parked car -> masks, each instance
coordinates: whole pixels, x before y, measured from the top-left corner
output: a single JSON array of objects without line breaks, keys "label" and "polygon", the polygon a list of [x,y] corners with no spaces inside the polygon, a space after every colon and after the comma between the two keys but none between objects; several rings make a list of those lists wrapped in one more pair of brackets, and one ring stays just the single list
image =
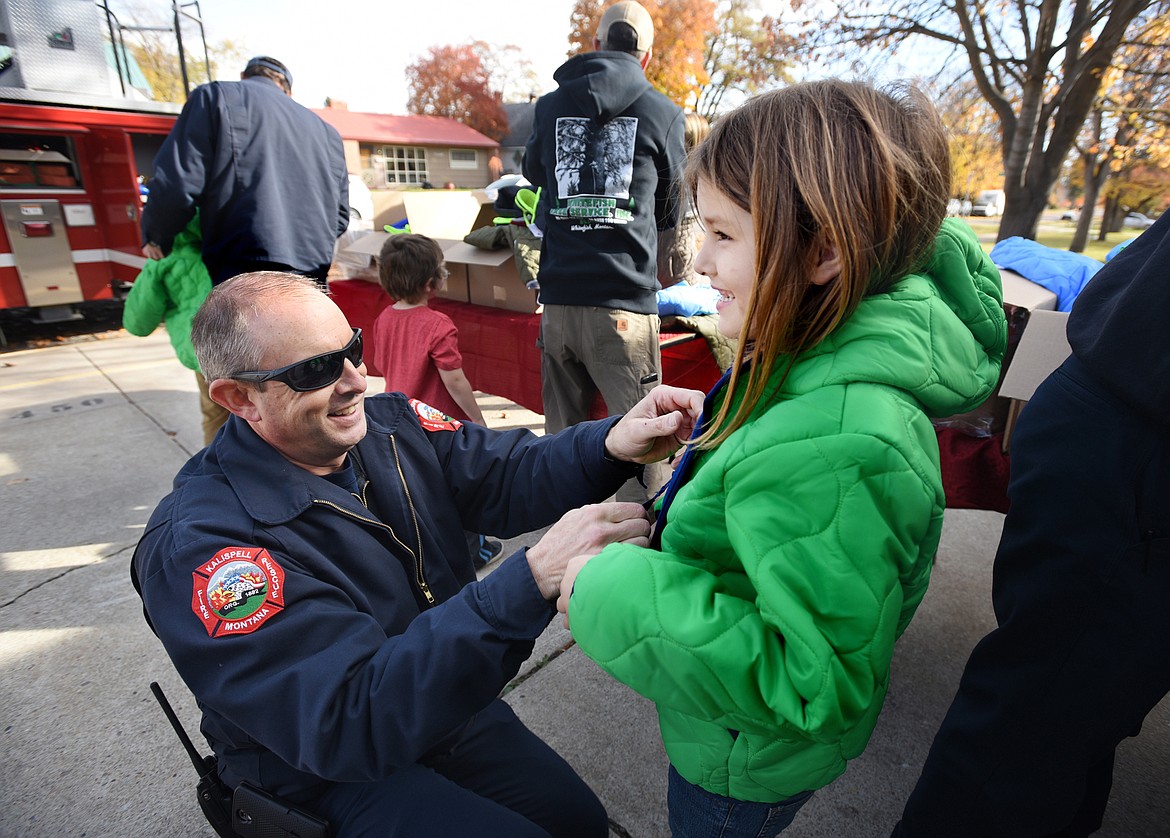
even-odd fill
[{"label": "parked car", "polygon": [[1002,215],[1005,205],[1005,190],[986,190],[978,193],[969,210],[971,215],[994,217]]},{"label": "parked car", "polygon": [[348,175],[349,185],[350,217],[349,230],[373,230],[374,206],[371,192],[361,177],[352,173]]},{"label": "parked car", "polygon": [[953,198],[948,201],[946,212],[948,216],[966,216],[971,214],[971,201],[967,199],[957,199]]},{"label": "parked car", "polygon": [[1143,214],[1138,212],[1132,212],[1127,214],[1123,220],[1123,226],[1128,228],[1139,229],[1146,229],[1154,224],[1154,220]]}]

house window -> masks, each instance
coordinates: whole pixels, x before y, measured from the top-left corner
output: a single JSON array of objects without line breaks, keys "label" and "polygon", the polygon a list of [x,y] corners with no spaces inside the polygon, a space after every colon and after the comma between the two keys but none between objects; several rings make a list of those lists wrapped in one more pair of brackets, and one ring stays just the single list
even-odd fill
[{"label": "house window", "polygon": [[383,169],[386,185],[395,184],[420,185],[428,179],[426,152],[425,148],[417,147],[382,146],[374,149],[373,160],[374,165]]},{"label": "house window", "polygon": [[478,167],[477,152],[473,149],[450,149],[449,153],[450,165],[451,169],[474,169]]}]

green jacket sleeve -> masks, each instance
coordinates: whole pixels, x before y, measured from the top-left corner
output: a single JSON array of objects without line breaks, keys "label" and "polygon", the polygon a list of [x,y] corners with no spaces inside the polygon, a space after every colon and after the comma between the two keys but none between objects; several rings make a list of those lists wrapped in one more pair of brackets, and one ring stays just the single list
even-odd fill
[{"label": "green jacket sleeve", "polygon": [[884,694],[894,642],[924,591],[933,550],[931,530],[942,524],[934,493],[895,447],[871,435],[837,433],[827,436],[798,438],[750,450],[750,438],[738,453],[702,468],[722,468],[724,492],[691,498],[680,513],[702,519],[681,539],[664,532],[664,552],[613,544],[585,566],[577,578],[569,610],[571,629],[582,650],[606,671],[661,706],[736,730],[784,734],[784,730],[817,740],[832,741],[861,721]]},{"label": "green jacket sleeve", "polygon": [[190,369],[198,371],[198,364],[190,338],[191,326],[195,315],[212,287],[210,277],[202,260],[199,218],[197,213],[185,229],[176,236],[171,250],[164,259],[148,262],[134,283],[124,305],[123,326],[134,335],[148,336],[164,321],[173,347],[180,362]]},{"label": "green jacket sleeve", "polygon": [[125,301],[123,311],[123,326],[129,332],[137,336],[148,336],[163,322],[170,300],[166,287],[161,276],[162,262],[150,260],[137,277]]}]

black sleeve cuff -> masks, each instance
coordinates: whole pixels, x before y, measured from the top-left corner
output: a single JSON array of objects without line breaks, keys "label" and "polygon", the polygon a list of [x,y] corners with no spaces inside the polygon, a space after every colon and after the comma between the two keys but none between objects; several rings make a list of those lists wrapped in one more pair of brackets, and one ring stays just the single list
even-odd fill
[{"label": "black sleeve cuff", "polygon": [[603,459],[606,463],[619,469],[629,477],[637,477],[641,483],[645,467],[643,464],[630,462],[617,459],[611,456],[605,446],[605,439],[607,439],[609,431],[617,424],[621,417],[614,417],[606,428],[606,432],[602,439],[602,449]]}]

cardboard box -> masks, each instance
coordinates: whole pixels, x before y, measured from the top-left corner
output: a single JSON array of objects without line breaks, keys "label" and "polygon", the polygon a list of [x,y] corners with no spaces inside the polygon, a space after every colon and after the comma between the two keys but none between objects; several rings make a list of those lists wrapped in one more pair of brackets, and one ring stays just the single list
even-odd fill
[{"label": "cardboard box", "polygon": [[1044,310],[1055,311],[1057,304],[1057,297],[1055,293],[1042,286],[1027,279],[1012,270],[1000,269],[1004,303],[1025,308],[1029,311]]},{"label": "cardboard box", "polygon": [[403,191],[405,214],[412,232],[438,239],[460,240],[471,231],[481,213],[483,193],[446,190]]},{"label": "cardboard box", "polygon": [[[446,288],[436,294],[436,296],[461,302],[470,302],[467,265],[460,263],[452,263],[446,256],[446,252],[449,247],[456,244],[466,247],[461,241],[437,238],[437,242],[443,250],[449,272]],[[345,248],[344,253],[360,256],[367,256],[376,260],[386,239],[393,235],[382,231],[374,231],[366,234]]]},{"label": "cardboard box", "polygon": [[968,412],[934,420],[937,427],[955,429],[976,437],[983,437],[1002,434],[1001,443],[1005,452],[1010,427],[1021,406],[1001,393],[1002,383],[1013,361],[1019,340],[1026,329],[1029,318],[1037,311],[1054,312],[1058,300],[1054,293],[1010,270],[1000,269],[1005,311],[1008,318],[1009,338],[1001,371],[1000,380],[990,396],[979,406]]},{"label": "cardboard box", "polygon": [[1018,343],[1005,362],[1006,366],[994,398],[1008,403],[1003,421],[1002,452],[1008,453],[1012,434],[1023,406],[1037,387],[1068,355],[1070,351],[1064,333],[1068,314],[1056,311],[1057,298],[1055,293],[1011,270],[1000,269],[1005,305],[1027,309],[1027,318]]},{"label": "cardboard box", "polygon": [[380,231],[369,231],[349,243],[342,252],[358,255],[362,255],[376,259],[381,249],[383,243],[390,234]]},{"label": "cardboard box", "polygon": [[[411,232],[429,236],[437,241],[442,248],[449,273],[447,288],[436,296],[463,302],[530,313],[537,311],[536,292],[526,288],[520,280],[510,249],[485,250],[465,244],[461,238],[474,229],[491,223],[496,214],[492,201],[483,190],[464,191],[424,190],[395,193],[401,197],[401,207],[410,225]],[[379,227],[343,249],[345,253],[358,257],[365,255],[376,259],[388,234]],[[384,215],[379,213],[379,224]]]},{"label": "cardboard box", "polygon": [[382,231],[385,226],[395,224],[407,216],[403,197],[405,193],[399,190],[383,189],[371,190],[374,207],[373,230]]},{"label": "cardboard box", "polygon": [[444,249],[449,269],[459,264],[466,265],[469,290],[469,300],[472,304],[534,314],[538,308],[537,292],[527,288],[521,279],[510,247],[490,250],[475,247],[459,241]]},{"label": "cardboard box", "polygon": [[1042,309],[1031,312],[1026,326],[999,389],[1000,396],[1011,400],[1008,416],[1005,426],[1002,445],[1005,453],[1009,450],[1011,436],[1023,406],[1032,396],[1039,385],[1072,354],[1066,335],[1068,313]]},{"label": "cardboard box", "polygon": [[470,302],[469,278],[467,265],[450,259],[448,253],[452,246],[457,245],[466,246],[460,241],[455,241],[448,239],[435,239],[444,251],[444,258],[449,274],[445,289],[437,293],[436,296],[461,302]]}]

